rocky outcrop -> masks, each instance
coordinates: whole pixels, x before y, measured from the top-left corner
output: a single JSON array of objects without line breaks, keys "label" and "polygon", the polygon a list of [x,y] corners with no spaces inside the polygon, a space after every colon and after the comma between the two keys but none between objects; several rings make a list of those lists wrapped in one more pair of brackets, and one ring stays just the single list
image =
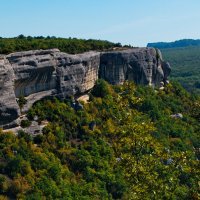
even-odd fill
[{"label": "rocky outcrop", "polygon": [[54,54],[57,64],[56,72],[57,74],[57,80],[58,86],[57,84],[58,93],[62,98],[64,97],[78,94],[83,93],[89,90],[93,87],[95,83],[98,78],[98,74],[100,59],[100,53],[94,52],[87,52],[87,53],[76,55],[71,55],[64,53],[56,53]]},{"label": "rocky outcrop", "polygon": [[16,120],[20,112],[19,113],[19,108],[17,103],[14,91],[14,73],[13,69],[8,61],[4,56],[0,56],[0,127],[4,125],[6,128],[6,126],[8,123],[10,127],[15,126],[16,122],[15,120]]},{"label": "rocky outcrop", "polygon": [[31,94],[56,88],[56,71],[55,71],[57,63],[54,57],[54,53],[59,52],[59,50],[55,49],[51,50],[47,50],[43,51],[40,50],[23,52],[13,53],[9,55],[6,57],[13,69],[15,74],[15,93],[16,97],[23,96],[27,96]]},{"label": "rocky outcrop", "polygon": [[[30,51],[14,53],[0,57],[0,126],[4,127],[14,125],[21,111],[25,111],[29,109],[33,103],[47,96],[56,96],[63,98],[73,95],[84,93],[93,88],[95,83],[98,78],[102,78],[113,84],[121,84],[126,80],[132,80],[138,84],[147,84],[155,86],[159,86],[166,82],[170,72],[170,68],[169,64],[162,61],[161,52],[153,48],[134,48],[130,49],[98,53],[100,52],[90,52],[74,55],[60,52],[58,49]],[[20,110],[16,100],[16,99],[23,95],[28,100],[27,103],[22,110]]]},{"label": "rocky outcrop", "polygon": [[118,51],[112,52],[114,51],[104,53],[101,55],[100,70],[99,74],[100,78],[104,79],[113,84],[122,84],[125,80],[129,80],[133,81],[137,84],[142,84],[156,86],[161,86],[163,81],[165,83],[170,72],[170,68],[169,64],[162,61],[162,57],[160,51],[153,48],[135,48],[133,49],[129,49],[122,51]]},{"label": "rocky outcrop", "polygon": [[100,60],[100,53],[94,52],[89,52],[82,54],[76,55],[72,55],[65,53],[60,52],[58,49],[54,49],[50,50],[40,50],[23,52],[13,53],[6,57],[11,65],[15,75],[15,93],[16,97],[25,96],[25,97],[35,93],[38,93],[42,91],[55,90],[54,92],[64,98],[70,95],[74,95],[78,93],[82,93],[92,88],[98,77],[98,71]]}]

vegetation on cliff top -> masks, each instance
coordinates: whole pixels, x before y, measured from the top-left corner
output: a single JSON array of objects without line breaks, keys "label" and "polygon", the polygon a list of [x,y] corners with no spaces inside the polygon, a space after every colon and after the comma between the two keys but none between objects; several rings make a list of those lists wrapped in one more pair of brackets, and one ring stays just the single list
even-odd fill
[{"label": "vegetation on cliff top", "polygon": [[115,47],[120,47],[123,46],[119,43],[113,43],[108,41],[98,40],[89,39],[89,40],[73,38],[63,38],[49,37],[51,36],[45,37],[41,36],[37,37],[33,37],[29,36],[25,37],[24,35],[19,35],[18,37],[12,38],[0,38],[0,54],[8,54],[14,52],[31,50],[44,49],[58,48],[60,51],[72,54],[81,53],[92,50],[96,50],[101,51],[114,48]]},{"label": "vegetation on cliff top", "polygon": [[[200,173],[198,164],[200,141],[199,135],[200,125],[200,99],[187,93],[179,84],[170,84],[163,90],[155,91],[151,88],[142,86],[136,86],[132,83],[128,82],[118,86],[112,86],[104,81],[99,80],[90,95],[90,102],[76,110],[71,100],[61,101],[57,99],[40,101],[33,106],[27,114],[31,122],[36,115],[39,121],[48,120],[49,124],[44,129],[42,135],[33,136],[21,131],[17,136],[11,133],[4,133],[0,130],[0,198],[33,199],[157,199],[198,199],[199,179]],[[182,115],[174,115],[179,113]]]}]

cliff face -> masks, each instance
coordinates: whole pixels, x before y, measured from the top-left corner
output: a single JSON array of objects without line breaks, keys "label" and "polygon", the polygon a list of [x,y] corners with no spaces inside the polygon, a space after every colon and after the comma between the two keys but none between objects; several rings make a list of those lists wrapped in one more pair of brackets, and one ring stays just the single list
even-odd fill
[{"label": "cliff face", "polygon": [[28,96],[31,94],[46,90],[55,89],[56,87],[56,61],[53,55],[59,50],[48,50],[42,51],[38,50],[36,51],[32,51],[13,53],[9,55],[6,57],[13,69],[15,74],[15,93],[16,97],[23,96]]},{"label": "cliff face", "polygon": [[17,103],[14,91],[14,73],[13,69],[6,58],[5,60],[5,57],[0,57],[0,127],[4,125],[9,124],[9,126],[14,126],[16,122],[15,121],[17,118],[20,112],[19,113],[19,108]]},{"label": "cliff face", "polygon": [[83,93],[89,90],[93,87],[95,83],[98,78],[98,73],[100,58],[100,53],[92,52],[87,52],[87,53],[76,55],[71,55],[64,53],[56,53],[54,54],[57,64],[56,72],[57,74],[57,86],[58,94],[63,98],[67,96],[72,95]]},{"label": "cliff face", "polygon": [[47,96],[58,96],[62,98],[73,95],[80,94],[92,89],[97,79],[102,78],[113,84],[121,84],[126,80],[132,80],[138,84],[147,84],[155,86],[160,86],[165,82],[170,72],[170,68],[169,64],[162,61],[161,53],[159,51],[152,48],[136,48],[120,51],[116,51],[100,53],[96,52],[88,52],[83,54],[73,55],[60,52],[58,49],[30,51],[14,53],[0,57],[0,126],[10,126],[14,124],[20,113],[20,109],[15,99],[21,96],[25,96],[28,101],[24,108],[24,111],[28,110],[33,103]]},{"label": "cliff face", "polygon": [[170,65],[162,61],[161,53],[157,50],[152,48],[136,48],[134,49],[130,49],[122,51],[110,52],[103,53],[101,56],[100,68],[99,77],[106,80],[112,84],[122,84],[126,80],[132,80],[137,84],[141,84],[157,86],[161,86],[166,81],[170,71]]}]

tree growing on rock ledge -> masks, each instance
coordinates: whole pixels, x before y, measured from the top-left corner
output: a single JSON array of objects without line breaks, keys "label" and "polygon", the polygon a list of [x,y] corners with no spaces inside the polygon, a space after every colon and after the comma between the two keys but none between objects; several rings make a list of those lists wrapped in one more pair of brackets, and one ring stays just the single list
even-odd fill
[{"label": "tree growing on rock ledge", "polygon": [[22,109],[27,102],[26,98],[24,96],[20,96],[17,101],[20,108],[20,111],[22,111]]},{"label": "tree growing on rock ledge", "polygon": [[104,80],[103,79],[99,79],[99,81],[98,79],[92,91],[92,95],[95,95],[93,96],[104,98],[106,95],[111,94],[112,89],[110,85]]}]

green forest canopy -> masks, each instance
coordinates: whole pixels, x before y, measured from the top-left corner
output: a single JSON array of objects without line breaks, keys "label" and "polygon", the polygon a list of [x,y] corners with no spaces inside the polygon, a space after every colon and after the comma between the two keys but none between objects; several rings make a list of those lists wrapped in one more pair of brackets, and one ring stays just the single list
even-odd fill
[{"label": "green forest canopy", "polygon": [[[178,84],[170,84],[163,90],[157,91],[145,86],[135,86],[131,81],[118,86],[112,86],[100,79],[90,94],[90,102],[83,105],[83,109],[74,109],[71,99],[62,101],[55,98],[51,100],[46,99],[35,104],[28,112],[28,118],[31,122],[37,115],[38,121],[47,120],[48,124],[43,130],[43,134],[35,136],[20,131],[17,135],[0,131],[0,199],[12,198],[17,199],[92,199],[164,199],[168,200],[175,199],[192,199],[196,200],[200,197],[198,192],[200,175],[199,162],[200,154],[199,150],[200,144],[199,132],[200,128],[200,99],[188,93]],[[173,117],[176,113],[181,113],[182,117]]]},{"label": "green forest canopy", "polygon": [[73,54],[80,53],[92,50],[96,50],[100,51],[114,48],[115,47],[119,47],[123,46],[119,43],[113,43],[108,41],[88,39],[88,40],[83,39],[71,38],[57,38],[53,36],[53,37],[48,36],[46,37],[41,36],[35,37],[28,36],[26,37],[23,35],[19,35],[18,37],[12,38],[0,38],[0,54],[8,54],[14,52],[32,50],[43,49],[47,49],[58,48],[59,50],[64,52]]}]

